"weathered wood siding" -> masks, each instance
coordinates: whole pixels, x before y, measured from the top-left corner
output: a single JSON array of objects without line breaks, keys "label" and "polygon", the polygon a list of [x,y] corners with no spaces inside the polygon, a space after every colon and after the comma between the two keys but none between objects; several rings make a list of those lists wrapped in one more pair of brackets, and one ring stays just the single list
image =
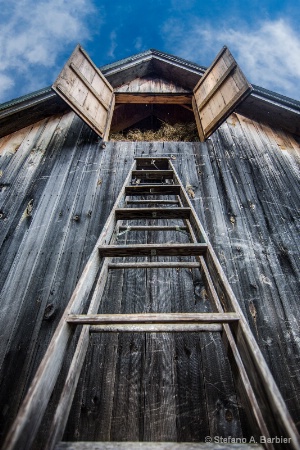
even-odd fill
[{"label": "weathered wood siding", "polygon": [[231,54],[228,48],[224,47],[223,48],[201,78],[193,90],[194,94],[194,100],[193,107],[199,132],[200,140],[205,141],[236,108],[241,103],[243,99],[249,95],[252,89],[234,58]]},{"label": "weathered wood siding", "polygon": [[[233,114],[206,143],[136,143],[108,142],[104,150],[95,134],[72,112],[47,119],[0,140],[1,186],[0,198],[1,228],[0,234],[1,254],[0,284],[1,292],[0,395],[2,436],[6,432],[16,412],[87,259],[102,228],[135,156],[171,156],[184,184],[190,184],[195,194],[193,202],[288,406],[296,422],[300,420],[299,264],[299,198],[298,193],[299,165],[299,145],[292,136]],[[220,338],[216,333],[179,335],[155,334],[93,335],[66,431],[67,439],[156,440],[198,441],[210,434],[238,436],[246,432],[244,417],[237,403],[227,360],[223,351]],[[101,308],[103,312],[143,312],[210,311],[205,291],[196,271],[169,269],[164,276],[161,269],[128,269],[121,271],[112,271]],[[186,235],[159,234],[160,242],[164,239],[185,242]],[[141,242],[145,235],[135,232],[123,238]],[[36,445],[43,448],[43,431]],[[149,243],[155,239],[153,233],[145,236]],[[50,412],[45,416],[44,427],[48,424]]]},{"label": "weathered wood siding", "polygon": [[190,91],[178,85],[171,81],[162,78],[151,76],[153,77],[148,76],[144,77],[138,77],[131,81],[120,86],[115,89],[115,92],[130,92],[134,93],[141,92],[139,93],[145,92],[150,93],[179,93],[190,92]]},{"label": "weathered wood siding", "polygon": [[101,137],[107,136],[106,130],[110,126],[114,105],[114,97],[113,88],[101,72],[95,65],[80,45],[77,45],[71,56],[65,65],[52,87],[59,96]]}]

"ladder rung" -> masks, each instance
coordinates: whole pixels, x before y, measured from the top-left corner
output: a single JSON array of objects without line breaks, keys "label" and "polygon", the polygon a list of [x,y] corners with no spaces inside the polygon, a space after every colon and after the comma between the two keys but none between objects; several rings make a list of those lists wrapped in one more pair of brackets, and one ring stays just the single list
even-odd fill
[{"label": "ladder rung", "polygon": [[200,263],[194,262],[133,262],[131,263],[112,263],[108,264],[108,269],[118,269],[139,268],[193,268],[199,268],[201,267]]},{"label": "ladder rung", "polygon": [[154,332],[215,332],[219,332],[223,330],[223,326],[219,324],[162,324],[156,323],[158,324],[119,324],[95,325],[90,327],[90,332]]},{"label": "ladder rung", "polygon": [[134,157],[134,161],[135,160],[140,163],[141,162],[149,162],[153,161],[158,162],[169,162],[170,158],[168,157],[157,157],[153,155],[154,156],[142,157]]},{"label": "ladder rung", "polygon": [[148,185],[144,184],[146,185],[140,185],[126,186],[125,189],[125,194],[128,195],[143,195],[147,194],[152,195],[178,195],[180,194],[181,186],[179,185],[170,185],[166,184],[162,185]]},{"label": "ladder rung", "polygon": [[264,450],[263,446],[259,444],[234,444],[226,443],[226,446],[222,445],[215,445],[208,443],[198,442],[189,443],[179,442],[141,442],[143,441],[127,442],[124,441],[120,442],[115,441],[113,442],[95,442],[90,441],[72,442],[58,442],[54,450],[111,450],[112,448],[115,450],[211,450],[214,448],[226,448],[228,450]]},{"label": "ladder rung", "polygon": [[163,324],[167,323],[169,324],[198,323],[226,323],[240,320],[238,314],[234,313],[139,313],[137,314],[89,314],[75,315],[71,314],[66,318],[67,323],[92,325],[102,324],[100,325],[109,324],[134,324],[151,323]]},{"label": "ladder rung", "polygon": [[160,180],[146,180],[142,181],[134,182],[134,180],[132,180],[131,186],[136,186],[134,185],[143,186],[149,186],[151,184],[152,187],[159,187],[168,183],[165,183]]},{"label": "ladder rung", "polygon": [[173,170],[151,170],[145,169],[147,170],[133,170],[132,173],[132,177],[135,177],[143,179],[159,179],[163,178],[168,179],[172,179],[174,174]]},{"label": "ladder rung", "polygon": [[138,256],[192,256],[201,255],[205,253],[207,248],[206,244],[201,243],[193,244],[145,244],[123,245],[111,245],[99,246],[99,253],[101,257],[115,257]]},{"label": "ladder rung", "polygon": [[149,200],[145,199],[147,200],[127,200],[126,203],[129,204],[147,204],[145,203],[154,204],[176,204],[180,203],[176,200]]},{"label": "ladder rung", "polygon": [[115,212],[116,216],[116,220],[126,220],[143,218],[148,219],[166,219],[170,218],[174,219],[178,218],[179,219],[189,219],[191,212],[191,208],[186,208],[180,207],[178,208],[118,208]]},{"label": "ladder rung", "polygon": [[125,231],[123,230],[132,231],[185,231],[189,229],[185,226],[172,226],[164,225],[166,226],[160,225],[156,225],[158,226],[152,225],[146,226],[140,225],[134,226],[136,225],[132,226],[121,226],[119,227],[119,231]]}]

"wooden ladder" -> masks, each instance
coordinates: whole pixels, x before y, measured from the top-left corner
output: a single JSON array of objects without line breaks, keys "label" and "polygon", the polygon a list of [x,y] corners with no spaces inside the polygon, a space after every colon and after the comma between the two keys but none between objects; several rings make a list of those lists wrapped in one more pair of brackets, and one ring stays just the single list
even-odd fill
[{"label": "wooden ladder", "polygon": [[[216,331],[221,332],[232,364],[237,389],[244,402],[254,436],[264,436],[267,440],[277,436],[290,439],[288,448],[298,449],[300,445],[297,431],[279,391],[253,336],[195,211],[170,159],[166,158],[136,158],[134,163],[82,274],[25,398],[4,445],[5,450],[30,449],[36,435],[60,371],[70,339],[78,325],[83,325],[50,430],[46,449],[80,448],[61,442],[87,349],[91,332],[188,332]],[[206,286],[206,290],[213,307],[214,313],[159,313],[137,314],[97,314],[107,278],[109,269],[140,268],[155,268],[187,267],[199,269]],[[171,230],[184,231],[189,234],[190,244],[162,244],[116,245],[116,237],[118,233],[135,230]],[[113,263],[111,257],[128,257],[133,256],[196,256],[196,262],[132,262]],[[183,219],[183,226],[131,226],[119,225],[119,221],[135,219]],[[153,196],[174,196],[174,200],[151,200],[144,197]],[[142,203],[155,204],[156,207],[141,208]],[[93,449],[94,443],[85,442],[83,447]],[[269,449],[275,448],[270,442],[263,445]],[[184,450],[185,444],[175,444]],[[93,290],[93,294],[88,305],[89,295]],[[137,207],[123,207],[129,204]],[[87,309],[87,314],[81,314]],[[139,448],[144,444],[139,442]],[[127,448],[125,442],[122,448]]]}]

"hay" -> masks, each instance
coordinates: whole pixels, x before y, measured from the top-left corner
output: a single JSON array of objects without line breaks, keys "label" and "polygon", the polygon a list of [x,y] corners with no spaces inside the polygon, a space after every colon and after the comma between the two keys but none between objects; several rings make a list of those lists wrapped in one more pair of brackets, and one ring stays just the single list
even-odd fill
[{"label": "hay", "polygon": [[192,142],[199,141],[199,138],[196,125],[195,123],[177,123],[172,125],[162,122],[162,126],[157,131],[149,130],[143,131],[139,129],[132,129],[125,133],[112,133],[110,136],[110,140],[115,141],[179,141]]}]

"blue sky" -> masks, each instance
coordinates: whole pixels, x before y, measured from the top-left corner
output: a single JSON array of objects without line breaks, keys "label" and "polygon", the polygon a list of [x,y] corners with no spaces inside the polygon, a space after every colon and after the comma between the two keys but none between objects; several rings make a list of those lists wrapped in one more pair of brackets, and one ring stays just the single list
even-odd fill
[{"label": "blue sky", "polygon": [[0,0],[0,102],[4,102],[52,84],[76,44],[81,43],[96,64],[100,66],[148,49],[153,48],[185,58],[204,66],[208,66],[223,45],[228,45],[250,82],[290,97],[300,100],[300,0],[164,0],[133,1],[111,0],[10,0]]}]

